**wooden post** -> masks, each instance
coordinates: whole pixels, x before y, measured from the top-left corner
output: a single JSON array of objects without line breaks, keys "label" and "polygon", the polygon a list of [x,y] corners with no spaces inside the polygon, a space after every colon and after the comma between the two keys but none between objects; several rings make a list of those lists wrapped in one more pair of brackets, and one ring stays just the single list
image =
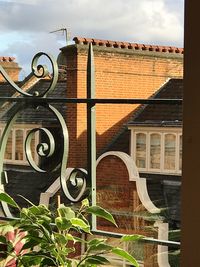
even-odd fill
[{"label": "wooden post", "polygon": [[182,193],[182,201],[181,244],[181,267],[200,266],[200,186],[200,78],[200,52],[199,37],[200,33],[199,14],[199,8],[200,4],[199,1],[193,0],[185,0],[185,39],[184,62],[184,95],[183,141],[183,170]]}]

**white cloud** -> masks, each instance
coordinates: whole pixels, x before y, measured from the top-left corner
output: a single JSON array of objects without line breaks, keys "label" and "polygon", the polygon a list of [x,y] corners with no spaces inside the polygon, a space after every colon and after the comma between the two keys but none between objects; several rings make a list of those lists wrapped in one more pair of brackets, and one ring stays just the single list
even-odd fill
[{"label": "white cloud", "polygon": [[1,19],[0,30],[0,54],[6,53],[10,54],[15,53],[21,65],[26,65],[31,53],[33,54],[36,49],[48,51],[55,53],[55,51],[59,52],[60,42],[64,41],[65,37],[58,34],[49,34],[50,31],[62,28],[69,28],[71,32],[71,37],[79,36],[144,43],[173,45],[174,46],[183,46],[183,0],[100,0],[45,0],[31,0],[27,1],[23,0],[17,0],[15,1],[0,1],[0,15]]}]

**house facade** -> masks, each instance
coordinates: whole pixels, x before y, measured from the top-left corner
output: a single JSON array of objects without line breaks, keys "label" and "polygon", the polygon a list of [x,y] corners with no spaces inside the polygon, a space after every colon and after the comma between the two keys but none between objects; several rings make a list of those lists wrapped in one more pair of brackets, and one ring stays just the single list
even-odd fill
[{"label": "house facade", "polygon": [[[115,229],[110,225],[102,221],[97,221],[97,229],[122,233],[137,233],[152,236],[152,232],[145,227],[150,226],[140,214],[153,209],[157,212],[159,208],[165,207],[166,203],[167,190],[163,191],[163,187],[170,188],[173,183],[169,182],[176,178],[176,187],[180,183],[181,167],[181,122],[180,118],[173,120],[169,114],[160,121],[155,122],[151,111],[146,110],[150,107],[129,104],[125,105],[104,104],[96,106],[96,114],[97,162],[97,203],[111,211],[116,217],[119,228]],[[62,48],[57,63],[63,66],[66,72],[65,81],[59,81],[55,90],[61,97],[72,98],[86,98],[86,72],[88,44],[93,43],[95,67],[96,98],[146,98],[155,97],[165,91],[170,82],[181,79],[183,74],[183,50],[171,47],[156,46],[74,37],[75,44]],[[19,117],[8,141],[6,152],[7,168],[13,177],[6,186],[7,191],[15,195],[20,193],[38,204],[41,192],[45,194],[57,177],[55,172],[54,180],[48,178],[48,174],[43,177],[39,174],[33,174],[25,160],[22,149],[18,146],[31,128],[39,128],[44,126],[54,131],[55,136],[58,140],[56,121],[43,111],[28,110]],[[65,119],[69,133],[69,156],[66,168],[86,168],[87,141],[86,136],[86,106],[82,104],[68,104],[60,106],[60,111]],[[134,160],[139,171],[139,176],[130,176],[129,163],[130,159]],[[32,142],[32,147],[35,152],[35,162],[40,161],[37,157],[37,143],[43,138],[40,132]],[[41,80],[33,85],[30,90],[34,92],[44,88],[48,81]],[[149,259],[151,254],[156,252],[158,246],[150,246],[143,253],[145,259]],[[4,108],[1,119],[2,123],[12,114],[12,107]],[[160,266],[156,258],[151,261],[145,260],[142,266]],[[153,237],[158,238],[158,233],[154,232]],[[174,219],[177,228],[180,222]],[[155,182],[155,177],[159,177],[159,183]],[[167,104],[163,109],[170,110]],[[161,111],[155,111],[155,114],[159,115]],[[139,180],[143,176],[147,181]],[[178,217],[176,208],[174,215]],[[19,174],[23,168],[23,175]],[[167,179],[160,177],[166,175]],[[165,110],[162,115],[165,116]]]}]

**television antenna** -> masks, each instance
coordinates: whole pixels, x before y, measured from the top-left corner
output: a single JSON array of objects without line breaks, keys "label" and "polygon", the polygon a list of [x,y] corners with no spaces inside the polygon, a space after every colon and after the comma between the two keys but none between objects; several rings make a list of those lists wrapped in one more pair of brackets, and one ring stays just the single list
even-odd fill
[{"label": "television antenna", "polygon": [[66,45],[70,44],[69,43],[70,38],[70,34],[69,29],[65,28],[62,28],[49,32],[50,33],[62,32],[63,34],[64,36],[65,34]]}]

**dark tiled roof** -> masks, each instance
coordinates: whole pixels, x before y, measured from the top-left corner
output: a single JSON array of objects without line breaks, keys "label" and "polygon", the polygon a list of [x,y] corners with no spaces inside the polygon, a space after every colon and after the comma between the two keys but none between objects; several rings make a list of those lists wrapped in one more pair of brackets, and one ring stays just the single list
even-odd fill
[{"label": "dark tiled roof", "polygon": [[[148,105],[141,105],[138,110],[139,111],[135,114],[134,112],[133,118],[129,121],[128,125],[161,126],[181,126],[182,124],[182,105],[178,105],[156,104],[150,104]],[[168,82],[163,85],[155,95],[150,98],[154,99],[182,99],[183,95],[183,79],[170,79]]]},{"label": "dark tiled roof", "polygon": [[181,211],[181,182],[173,181],[164,181],[163,183],[163,187],[164,197],[166,205],[168,208],[168,212],[170,219],[176,221],[180,221]]},{"label": "dark tiled roof", "polygon": [[47,172],[48,173],[43,173],[35,172],[31,169],[27,167],[23,167],[23,169],[15,170],[17,169],[11,169],[7,171],[8,179],[9,183],[5,185],[5,191],[14,198],[21,207],[24,207],[28,205],[27,201],[22,198],[21,196],[25,197],[27,199],[33,203],[37,205],[39,204],[40,196],[41,193],[46,191],[51,184],[55,181],[55,179],[59,177],[59,174],[53,173],[51,175]]},{"label": "dark tiled roof", "polygon": [[[31,105],[28,105],[26,109],[21,112],[20,115],[17,120],[17,123],[40,123],[44,122],[48,124],[49,123],[56,122],[56,117],[51,115],[53,114],[45,108],[44,107],[40,107],[37,109],[32,108],[28,107]],[[62,98],[66,97],[66,81],[58,81],[58,82],[54,91],[49,94],[48,97],[54,98],[54,97],[58,98]],[[50,81],[48,80],[42,79],[36,83],[29,91],[31,94],[36,91],[40,92],[44,92],[49,86],[50,85]],[[10,104],[6,111],[1,119],[2,121],[6,121],[13,115],[13,111],[15,107],[15,104]],[[52,103],[53,106],[57,109],[64,115],[66,109],[66,105],[63,105],[63,103],[58,103],[54,104]],[[7,89],[8,88],[10,90],[8,85]]]},{"label": "dark tiled roof", "polygon": [[164,212],[167,218],[170,222],[180,222],[181,196],[180,192],[181,188],[181,176],[180,176],[161,174],[141,173],[140,176],[146,178],[147,180],[147,187],[149,196],[152,202],[159,208],[164,209]]},{"label": "dark tiled roof", "polygon": [[183,54],[184,52],[183,48],[180,48],[168,46],[150,45],[134,43],[124,42],[117,41],[105,40],[90,38],[74,37],[73,41],[74,40],[76,44],[81,44],[86,45],[92,42],[93,46],[100,46],[116,48],[138,50],[150,52],[159,52],[166,53]]},{"label": "dark tiled roof", "polygon": [[[15,90],[6,82],[0,82],[0,97],[11,97],[15,92]],[[15,83],[19,86],[21,83],[22,82],[19,82]]]}]

